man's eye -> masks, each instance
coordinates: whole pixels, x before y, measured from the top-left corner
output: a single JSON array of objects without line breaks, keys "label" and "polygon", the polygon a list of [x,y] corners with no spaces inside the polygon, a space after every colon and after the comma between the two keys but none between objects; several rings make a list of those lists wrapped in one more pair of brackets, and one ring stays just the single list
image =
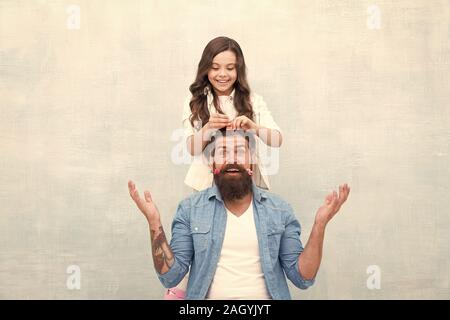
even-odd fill
[{"label": "man's eye", "polygon": [[226,68],[230,71],[234,70],[234,68]]}]

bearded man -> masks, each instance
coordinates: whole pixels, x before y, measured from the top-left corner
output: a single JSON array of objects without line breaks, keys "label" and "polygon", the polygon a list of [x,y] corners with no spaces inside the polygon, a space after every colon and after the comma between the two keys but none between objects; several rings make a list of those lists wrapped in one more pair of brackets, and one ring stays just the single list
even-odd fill
[{"label": "bearded man", "polygon": [[149,191],[144,191],[144,198],[140,197],[135,185],[131,180],[128,184],[130,195],[149,223],[152,252],[156,273],[162,284],[167,288],[175,287],[189,271],[186,299],[291,299],[286,277],[298,288],[306,289],[313,284],[320,265],[325,231],[327,224],[339,210],[348,197],[350,189],[347,184],[339,185],[339,194],[334,190],[326,196],[323,203],[317,211],[311,233],[305,248],[300,239],[301,227],[290,205],[279,196],[259,188],[252,181],[253,167],[255,163],[254,136],[248,131],[224,129],[216,132],[204,151],[214,176],[214,185],[206,190],[195,193],[180,202],[172,224],[172,237],[169,245],[162,226],[160,215]]}]

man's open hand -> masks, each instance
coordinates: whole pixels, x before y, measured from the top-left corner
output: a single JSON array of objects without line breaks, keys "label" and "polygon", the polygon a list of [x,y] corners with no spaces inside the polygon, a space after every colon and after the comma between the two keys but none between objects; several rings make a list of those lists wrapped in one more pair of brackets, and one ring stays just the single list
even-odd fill
[{"label": "man's open hand", "polygon": [[150,192],[146,190],[144,192],[144,199],[140,198],[138,191],[135,186],[134,182],[130,180],[128,183],[129,192],[131,197],[141,211],[147,219],[149,223],[158,222],[160,218],[160,215],[158,210],[152,199]]},{"label": "man's open hand", "polygon": [[348,196],[350,191],[350,187],[346,184],[339,186],[339,195],[334,190],[325,197],[324,203],[317,211],[315,219],[315,223],[325,227],[326,225],[334,216],[339,210],[342,205],[346,200]]}]

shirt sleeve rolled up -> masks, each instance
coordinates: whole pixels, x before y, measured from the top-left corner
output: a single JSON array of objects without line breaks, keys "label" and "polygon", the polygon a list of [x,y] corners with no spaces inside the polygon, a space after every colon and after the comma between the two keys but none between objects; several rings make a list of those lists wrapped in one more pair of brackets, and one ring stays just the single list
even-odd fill
[{"label": "shirt sleeve rolled up", "polygon": [[300,274],[298,261],[300,256],[304,249],[300,239],[301,230],[301,226],[292,211],[292,209],[289,205],[290,209],[287,218],[284,233],[281,240],[279,255],[282,266],[287,277],[295,286],[301,289],[306,289],[314,284],[315,279],[306,279]]},{"label": "shirt sleeve rolled up", "polygon": [[190,233],[190,226],[189,219],[181,203],[179,205],[175,217],[172,223],[172,237],[170,242],[170,246],[174,256],[174,263],[166,273],[162,274],[156,271],[158,277],[164,287],[169,288],[173,287],[179,284],[189,270],[193,254],[193,246],[192,237]]}]

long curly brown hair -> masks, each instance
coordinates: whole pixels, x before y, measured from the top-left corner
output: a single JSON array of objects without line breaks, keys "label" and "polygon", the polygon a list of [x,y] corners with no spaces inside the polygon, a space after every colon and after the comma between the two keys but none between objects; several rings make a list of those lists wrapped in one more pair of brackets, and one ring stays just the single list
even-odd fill
[{"label": "long curly brown hair", "polygon": [[209,120],[210,115],[208,110],[207,101],[207,95],[205,95],[205,88],[207,88],[212,92],[214,99],[214,105],[218,113],[223,113],[220,108],[217,95],[213,89],[211,84],[208,79],[208,72],[212,65],[213,58],[218,54],[224,51],[231,50],[236,56],[236,60],[237,78],[234,84],[234,96],[233,100],[234,106],[239,115],[245,115],[250,119],[254,120],[254,114],[250,98],[250,88],[247,81],[245,60],[241,49],[239,45],[235,40],[222,36],[212,40],[206,45],[199,63],[195,81],[190,85],[189,89],[192,94],[190,105],[191,112],[190,121],[194,128],[194,120],[200,120],[202,125],[206,124]]}]

